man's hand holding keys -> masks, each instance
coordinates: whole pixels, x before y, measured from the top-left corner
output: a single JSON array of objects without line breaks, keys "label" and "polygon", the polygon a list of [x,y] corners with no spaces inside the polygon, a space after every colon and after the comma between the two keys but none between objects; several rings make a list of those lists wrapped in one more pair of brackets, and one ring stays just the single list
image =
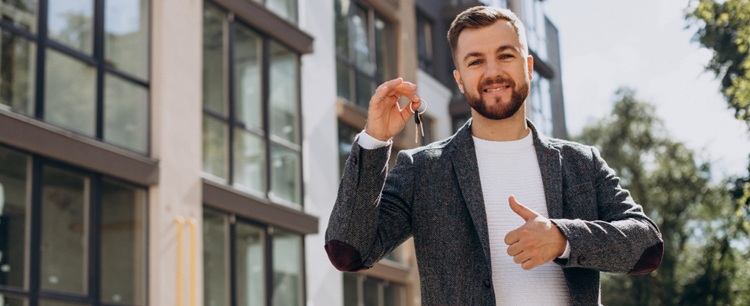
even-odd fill
[{"label": "man's hand holding keys", "polygon": [[420,105],[421,98],[416,94],[417,87],[415,84],[405,81],[401,77],[382,83],[376,90],[370,101],[365,129],[370,136],[382,141],[387,141],[400,132],[404,127],[406,122],[414,115],[408,106],[401,108],[398,103],[399,98],[403,96],[411,100],[413,109],[417,109]]},{"label": "man's hand holding keys", "polygon": [[563,254],[567,243],[565,238],[555,224],[545,217],[517,202],[514,196],[510,196],[508,200],[512,210],[526,221],[524,225],[508,233],[505,237],[504,241],[508,246],[507,253],[514,258],[514,262],[521,265],[524,270],[529,270],[553,260]]}]

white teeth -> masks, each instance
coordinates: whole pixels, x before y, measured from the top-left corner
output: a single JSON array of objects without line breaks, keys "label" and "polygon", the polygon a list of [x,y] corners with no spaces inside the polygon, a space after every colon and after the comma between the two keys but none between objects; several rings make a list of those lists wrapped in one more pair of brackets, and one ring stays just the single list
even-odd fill
[{"label": "white teeth", "polygon": [[488,92],[494,92],[502,90],[507,88],[510,86],[501,86],[503,87],[493,88],[489,88],[484,91]]}]

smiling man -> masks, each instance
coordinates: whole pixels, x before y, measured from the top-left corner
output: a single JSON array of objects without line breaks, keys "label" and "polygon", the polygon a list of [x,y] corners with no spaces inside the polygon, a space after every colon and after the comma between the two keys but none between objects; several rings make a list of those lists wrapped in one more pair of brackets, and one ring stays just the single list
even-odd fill
[{"label": "smiling man", "polygon": [[400,132],[412,115],[409,107],[399,107],[399,97],[409,98],[415,109],[421,103],[415,85],[399,78],[380,85],[371,99],[365,130],[357,136],[345,168],[326,234],[326,250],[332,263],[341,271],[356,271],[369,268],[410,237],[414,237],[423,305],[596,305],[600,303],[599,271],[634,274],[650,273],[660,265],[664,242],[657,227],[619,184],[619,180],[595,148],[572,142],[549,138],[539,133],[526,118],[526,102],[532,77],[533,59],[529,54],[523,24],[509,10],[487,7],[475,7],[458,14],[447,34],[455,63],[454,77],[472,110],[472,117],[453,137],[422,147],[400,152],[394,170],[386,171],[393,136]]}]

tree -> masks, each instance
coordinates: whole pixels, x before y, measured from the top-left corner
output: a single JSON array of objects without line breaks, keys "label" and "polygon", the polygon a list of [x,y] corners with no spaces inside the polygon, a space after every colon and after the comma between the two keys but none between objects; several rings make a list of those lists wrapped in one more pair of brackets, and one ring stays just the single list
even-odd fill
[{"label": "tree", "polygon": [[713,57],[707,65],[707,69],[714,72],[721,82],[721,89],[729,104],[735,111],[735,115],[738,119],[743,120],[750,126],[750,8],[750,0],[694,0],[686,18],[698,27],[695,37],[703,46],[714,51]]},{"label": "tree", "polygon": [[[698,162],[693,152],[680,142],[671,140],[660,119],[654,115],[655,109],[653,105],[636,100],[633,90],[622,89],[617,92],[618,99],[613,108],[611,115],[584,129],[579,141],[598,147],[605,159],[621,178],[621,184],[630,191],[633,197],[660,228],[665,242],[665,252],[661,267],[655,272],[648,275],[633,277],[604,274],[602,278],[602,294],[604,305],[676,305],[697,304],[704,305],[723,304],[734,305],[740,295],[733,293],[740,270],[745,264],[741,257],[741,252],[734,246],[740,233],[728,224],[733,222],[739,225],[741,216],[731,217],[738,207],[729,188],[731,184],[711,184],[710,164]],[[712,286],[704,286],[710,281]]]}]

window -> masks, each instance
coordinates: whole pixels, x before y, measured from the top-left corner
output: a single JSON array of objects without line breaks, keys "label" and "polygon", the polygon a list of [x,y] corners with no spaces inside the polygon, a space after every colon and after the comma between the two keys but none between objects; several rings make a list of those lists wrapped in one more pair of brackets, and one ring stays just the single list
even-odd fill
[{"label": "window", "polygon": [[553,135],[553,118],[552,120],[550,89],[549,80],[541,75],[534,70],[529,99],[529,116],[532,121],[540,132],[546,135]]},{"label": "window", "polygon": [[270,11],[293,24],[297,23],[297,0],[251,0],[263,4]]},{"label": "window", "polygon": [[433,61],[433,22],[424,15],[423,13],[417,12],[417,45],[419,65],[420,69],[430,74],[434,74]]},{"label": "window", "polygon": [[237,19],[234,15],[206,1],[204,9],[203,72],[203,171],[208,177],[233,186],[237,189],[297,208],[301,208],[301,146],[299,80],[299,55],[276,41],[257,32]]},{"label": "window", "polygon": [[143,154],[149,153],[149,8],[150,0],[86,0],[68,1],[56,0],[42,1],[29,0],[25,1],[2,1],[0,24],[0,107],[40,119],[55,125]]},{"label": "window", "polygon": [[238,218],[235,214],[230,214],[204,208],[203,221],[204,263],[204,305],[210,306],[231,305],[258,305],[298,306],[304,304],[303,243],[302,235],[286,231],[270,226],[258,224]]},{"label": "window", "polygon": [[395,52],[390,25],[372,9],[357,1],[351,0],[335,0],[335,11],[337,92],[338,96],[364,109],[368,108],[370,98],[378,85],[383,82],[393,74],[393,67],[395,59]]},{"label": "window", "polygon": [[391,282],[370,276],[353,273],[344,273],[344,306],[357,306],[361,305],[370,306],[381,306],[385,305],[402,306],[406,306],[406,289],[404,285]]},{"label": "window", "polygon": [[0,167],[0,256],[0,302],[10,305],[35,304],[36,300],[41,305],[99,305],[106,304],[129,305],[147,305],[147,232],[147,192],[144,188],[93,173],[86,172],[0,146],[0,164],[8,166]]}]

